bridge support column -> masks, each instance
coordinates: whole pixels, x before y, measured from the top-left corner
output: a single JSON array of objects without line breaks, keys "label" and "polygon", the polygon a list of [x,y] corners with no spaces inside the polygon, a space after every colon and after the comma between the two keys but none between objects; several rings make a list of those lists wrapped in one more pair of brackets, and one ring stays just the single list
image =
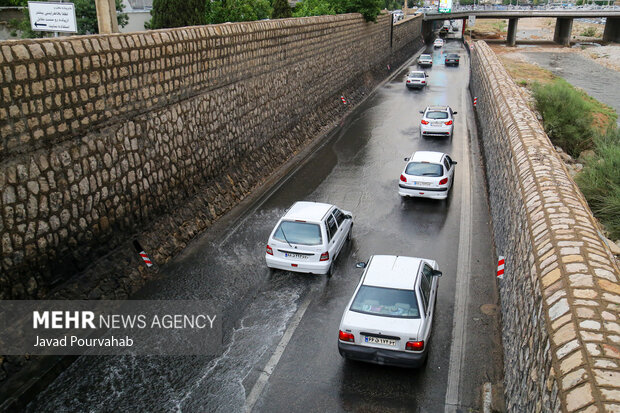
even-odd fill
[{"label": "bridge support column", "polygon": [[603,41],[620,43],[620,18],[616,17],[607,17],[603,35]]},{"label": "bridge support column", "polygon": [[425,41],[428,41],[431,37],[433,33],[434,23],[434,21],[423,21],[422,24],[422,36]]},{"label": "bridge support column", "polygon": [[517,28],[518,18],[510,18],[508,23],[507,40],[507,46],[515,46],[516,42],[516,38]]},{"label": "bridge support column", "polygon": [[573,18],[566,18],[557,18],[556,23],[554,35],[554,42],[564,46],[569,46],[570,44],[572,28]]}]

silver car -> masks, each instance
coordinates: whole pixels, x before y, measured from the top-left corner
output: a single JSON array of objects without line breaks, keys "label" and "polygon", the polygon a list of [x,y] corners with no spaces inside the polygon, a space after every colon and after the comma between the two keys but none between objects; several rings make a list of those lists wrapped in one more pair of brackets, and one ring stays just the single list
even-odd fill
[{"label": "silver car", "polygon": [[399,195],[403,197],[419,197],[435,199],[446,199],[453,184],[456,162],[451,159],[449,155],[441,152],[427,151],[417,151],[409,158],[405,158],[407,164],[400,175],[398,189]]},{"label": "silver car", "polygon": [[418,65],[422,67],[431,67],[433,64],[432,56],[429,54],[421,54],[418,59]]},{"label": "silver car", "polygon": [[430,76],[423,71],[413,71],[408,74],[406,81],[406,86],[410,89],[414,88],[419,89],[423,88],[427,85],[426,78]]},{"label": "silver car", "polygon": [[430,106],[419,113],[424,114],[420,124],[420,136],[439,136],[452,137],[454,125],[453,115],[457,115],[457,112],[452,110],[449,106]]},{"label": "silver car", "polygon": [[406,367],[422,367],[427,358],[439,278],[442,274],[434,260],[401,256],[373,255],[367,263],[358,263],[357,267],[366,268],[356,289],[343,314],[339,329],[338,345],[339,353],[346,358],[384,365],[390,365]]}]

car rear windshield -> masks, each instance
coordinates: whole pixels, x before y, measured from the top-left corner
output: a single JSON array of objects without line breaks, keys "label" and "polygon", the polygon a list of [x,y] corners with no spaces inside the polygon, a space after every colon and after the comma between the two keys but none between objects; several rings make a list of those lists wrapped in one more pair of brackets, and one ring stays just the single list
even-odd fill
[{"label": "car rear windshield", "polygon": [[459,57],[459,55],[457,54],[448,54],[448,56],[446,56],[450,59],[458,59]]},{"label": "car rear windshield", "polygon": [[293,244],[310,245],[318,245],[322,244],[321,232],[318,224],[293,221],[282,221],[278,227],[274,234],[274,238],[280,241]]},{"label": "car rear windshield", "polygon": [[405,172],[407,175],[424,176],[435,177],[439,177],[443,175],[443,170],[442,165],[438,164],[419,162],[412,162],[407,165]]},{"label": "car rear windshield", "polygon": [[404,290],[362,285],[359,290],[349,310],[362,313],[400,318],[419,318],[420,314],[415,293],[413,290]]},{"label": "car rear windshield", "polygon": [[431,59],[431,56],[430,55],[422,54],[420,57],[421,60],[427,60]]},{"label": "car rear windshield", "polygon": [[425,117],[429,119],[448,119],[448,113],[444,111],[430,111],[428,112],[427,112]]},{"label": "car rear windshield", "polygon": [[410,79],[411,78],[424,78],[425,76],[423,72],[413,72],[409,74]]}]

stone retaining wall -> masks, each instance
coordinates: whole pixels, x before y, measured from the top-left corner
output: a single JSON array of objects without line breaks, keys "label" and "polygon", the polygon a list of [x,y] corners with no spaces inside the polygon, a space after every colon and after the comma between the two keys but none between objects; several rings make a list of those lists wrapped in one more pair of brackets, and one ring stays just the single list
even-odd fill
[{"label": "stone retaining wall", "polygon": [[539,122],[523,98],[516,85],[486,43],[476,42],[471,54],[472,59],[470,85],[473,96],[477,96],[477,114],[481,127],[481,139],[484,150],[495,241],[498,254],[506,256],[506,274],[500,285],[502,309],[506,403],[509,412],[620,412],[620,272],[608,247],[602,240],[597,224],[579,190],[570,177]]},{"label": "stone retaining wall", "polygon": [[[1,244],[0,299],[43,297],[53,288],[84,269],[97,258],[140,234],[142,243],[160,265],[184,246],[187,241],[232,207],[277,168],[335,121],[390,73],[388,67],[397,67],[420,46],[421,17],[410,19],[392,27],[390,16],[380,15],[377,23],[366,23],[359,14],[240,23],[112,35],[80,36],[5,42],[0,47],[0,240]],[[126,266],[136,253],[130,250],[114,266],[103,265],[104,285],[87,285],[84,297],[122,298],[143,281],[144,273],[132,270],[129,276],[109,272]],[[344,93],[351,105],[345,107],[338,98]],[[89,284],[90,277],[78,282]]]}]

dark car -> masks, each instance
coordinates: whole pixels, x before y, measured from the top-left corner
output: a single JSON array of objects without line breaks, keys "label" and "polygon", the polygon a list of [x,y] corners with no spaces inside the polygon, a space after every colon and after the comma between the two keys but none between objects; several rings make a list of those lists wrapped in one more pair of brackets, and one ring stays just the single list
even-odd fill
[{"label": "dark car", "polygon": [[460,57],[458,54],[452,53],[448,53],[445,59],[445,64],[446,66],[453,65],[458,66]]}]

